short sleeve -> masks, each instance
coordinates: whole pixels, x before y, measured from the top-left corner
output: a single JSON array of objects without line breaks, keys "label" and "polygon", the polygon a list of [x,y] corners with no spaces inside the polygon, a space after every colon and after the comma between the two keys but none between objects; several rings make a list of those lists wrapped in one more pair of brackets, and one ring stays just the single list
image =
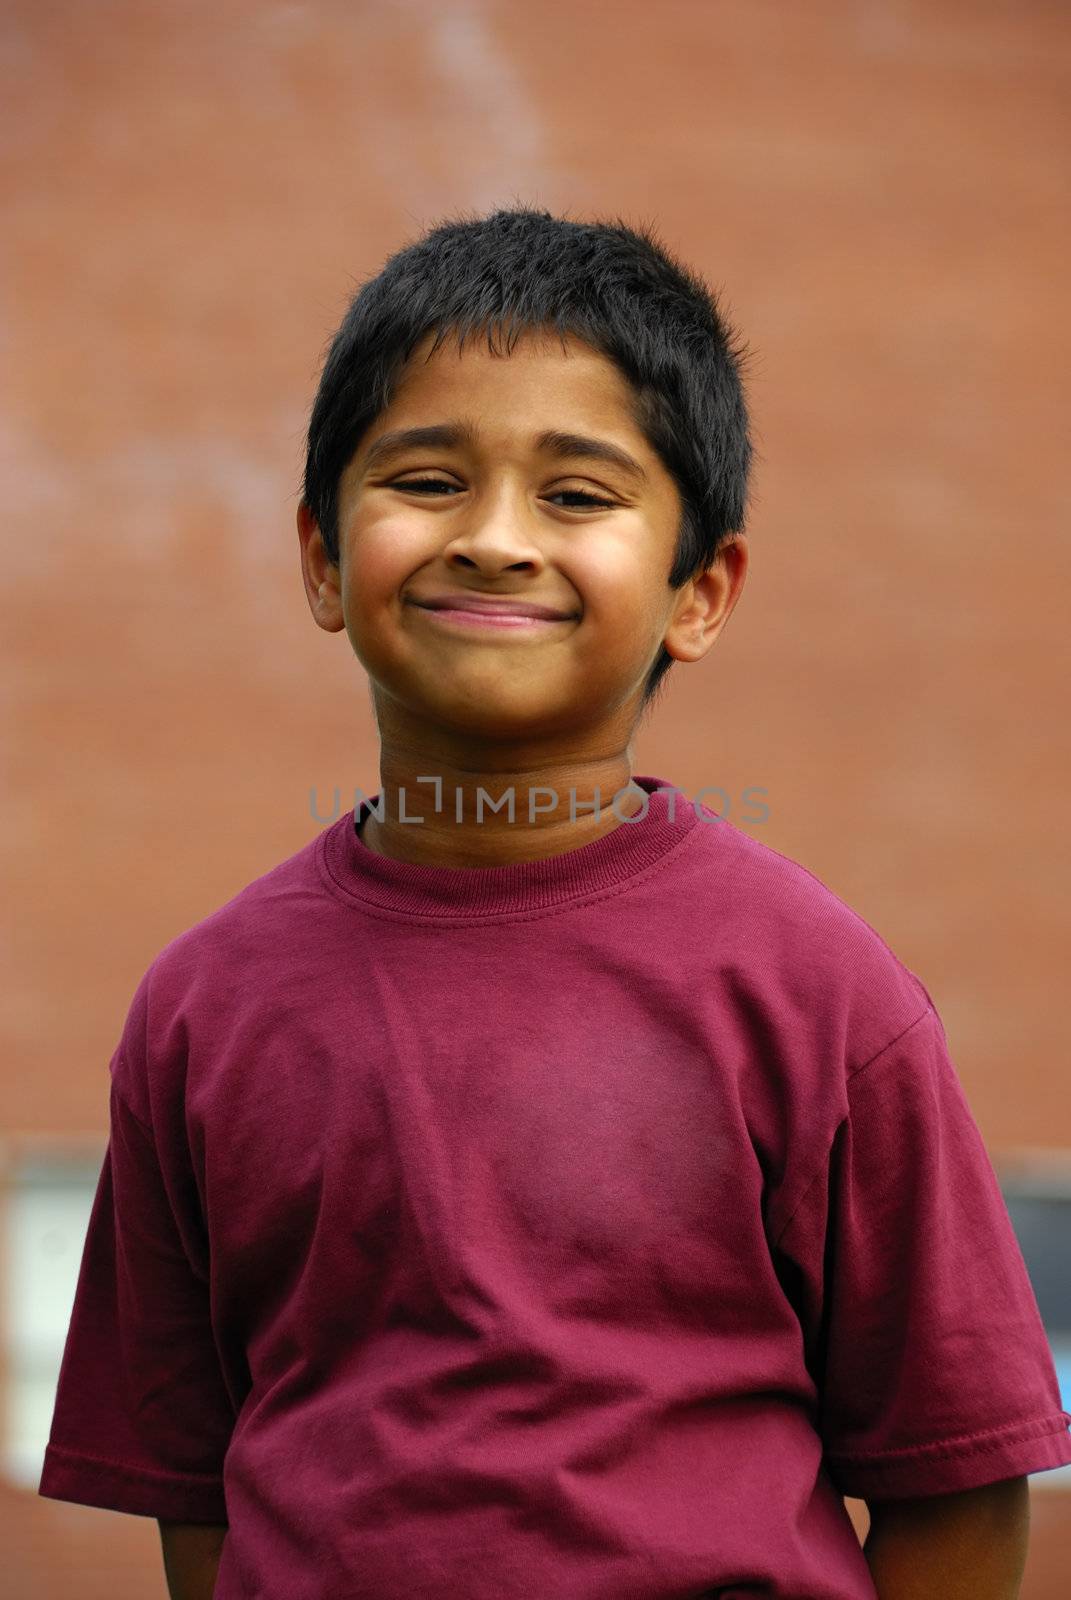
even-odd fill
[{"label": "short sleeve", "polygon": [[818,1391],[818,1424],[826,1467],[840,1494],[866,1499],[907,1498],[959,1491],[1071,1463],[1070,1415],[1063,1411],[1053,1360],[1031,1284],[992,1165],[951,1061],[941,1021],[932,1007],[847,1081],[848,1112],[837,1129],[825,1164],[808,1185],[773,1247],[777,1271],[800,1316],[806,1359]]},{"label": "short sleeve", "polygon": [[110,1136],[93,1204],[66,1343],[39,1493],[50,1498],[175,1521],[226,1523],[222,1464],[235,1418],[222,1375],[211,1328],[208,1284],[187,1258],[161,1173],[152,1132],[129,1108],[113,1083],[110,1100]]}]

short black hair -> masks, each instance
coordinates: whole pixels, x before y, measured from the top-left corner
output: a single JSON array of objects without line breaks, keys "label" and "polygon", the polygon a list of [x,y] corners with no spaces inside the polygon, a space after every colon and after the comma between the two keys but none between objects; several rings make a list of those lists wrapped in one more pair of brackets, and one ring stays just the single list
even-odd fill
[{"label": "short black hair", "polygon": [[[634,229],[619,220],[579,222],[526,206],[443,222],[400,250],[355,295],[329,347],[311,414],[303,493],[333,564],[339,565],[338,484],[364,433],[389,404],[398,375],[414,348],[431,332],[435,350],[450,336],[486,335],[493,354],[496,333],[505,335],[507,354],[522,334],[541,328],[574,335],[614,362],[634,390],[636,423],[675,481],[684,507],[676,554],[667,582],[674,590],[710,565],[729,534],[743,530],[752,452],[742,373],[748,354],[727,322],[714,292],[666,249],[646,223]],[[648,677],[642,700],[646,706],[673,661],[663,648]]]}]

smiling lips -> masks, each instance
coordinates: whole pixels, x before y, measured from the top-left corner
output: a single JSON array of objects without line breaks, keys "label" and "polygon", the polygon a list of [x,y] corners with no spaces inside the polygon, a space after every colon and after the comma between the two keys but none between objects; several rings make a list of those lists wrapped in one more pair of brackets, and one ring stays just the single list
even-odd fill
[{"label": "smiling lips", "polygon": [[508,597],[478,596],[469,592],[458,592],[410,602],[421,608],[436,613],[442,620],[456,621],[465,625],[531,628],[543,623],[573,620],[575,614],[567,613],[547,606]]}]

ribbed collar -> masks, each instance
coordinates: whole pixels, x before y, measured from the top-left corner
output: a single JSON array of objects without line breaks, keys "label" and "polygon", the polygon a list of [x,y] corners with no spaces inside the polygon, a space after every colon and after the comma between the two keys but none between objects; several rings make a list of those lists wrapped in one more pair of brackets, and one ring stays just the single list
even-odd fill
[{"label": "ribbed collar", "polygon": [[655,865],[685,841],[699,821],[690,799],[664,779],[634,774],[632,782],[650,795],[647,809],[597,839],[571,851],[535,861],[488,867],[448,868],[400,861],[371,851],[356,831],[380,796],[362,801],[358,810],[348,812],[321,835],[321,862],[333,885],[347,895],[383,910],[420,919],[521,915],[586,898],[620,885]]}]

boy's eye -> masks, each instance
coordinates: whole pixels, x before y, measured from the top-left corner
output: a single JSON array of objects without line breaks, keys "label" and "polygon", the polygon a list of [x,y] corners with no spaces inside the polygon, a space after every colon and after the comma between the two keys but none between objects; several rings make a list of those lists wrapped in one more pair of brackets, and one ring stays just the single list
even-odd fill
[{"label": "boy's eye", "polygon": [[[446,481],[428,478],[397,481],[394,486],[408,492],[429,493],[459,490],[459,486]],[[577,509],[592,506],[602,508],[612,508],[616,502],[576,490],[562,490],[546,498],[553,500],[564,499],[580,503]]]},{"label": "boy's eye", "polygon": [[447,490],[457,489],[459,487],[443,480],[427,479],[397,481],[394,487],[408,491]]},{"label": "boy's eye", "polygon": [[581,503],[581,507],[613,508],[615,502],[586,493],[582,491],[566,490],[557,492],[548,498],[552,500],[563,498]]}]

